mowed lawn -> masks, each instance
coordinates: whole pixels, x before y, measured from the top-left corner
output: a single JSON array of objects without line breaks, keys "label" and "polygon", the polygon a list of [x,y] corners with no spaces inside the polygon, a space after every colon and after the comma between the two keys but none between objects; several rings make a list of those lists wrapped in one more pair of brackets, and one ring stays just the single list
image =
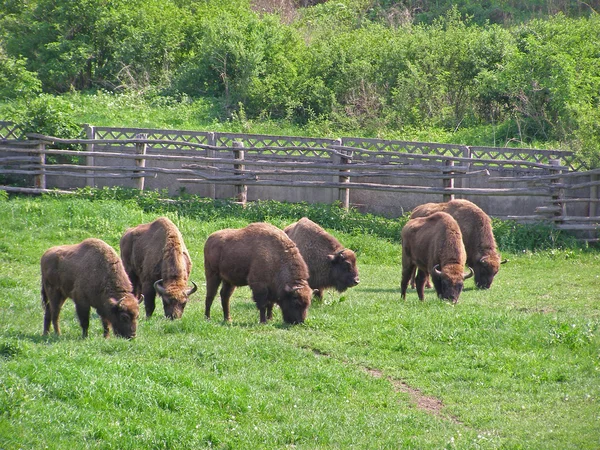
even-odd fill
[{"label": "mowed lawn", "polygon": [[[430,289],[421,303],[412,289],[404,302],[399,297],[401,246],[373,236],[332,232],[348,247],[357,249],[361,285],[342,294],[329,291],[322,302],[312,303],[305,325],[284,326],[278,309],[272,322],[261,326],[248,287],[238,288],[232,300],[232,324],[223,323],[220,301],[214,300],[211,322],[204,319],[203,245],[208,235],[221,228],[245,226],[245,221],[228,218],[205,222],[172,213],[167,215],[179,226],[194,263],[192,278],[200,285],[180,321],[165,320],[160,302],[152,319],[145,319],[142,304],[137,338],[131,341],[115,338],[103,339],[100,319],[93,313],[89,338],[83,341],[72,301],[66,302],[61,316],[62,336],[43,337],[39,260],[44,251],[54,245],[76,243],[88,237],[101,238],[118,250],[119,238],[128,227],[153,220],[160,214],[143,212],[135,203],[61,198],[20,198],[0,201],[0,449],[61,449],[90,448],[122,449],[279,448],[354,448],[375,449],[422,448],[600,449],[600,253],[562,250],[539,253],[502,254],[511,261],[503,266],[490,291],[479,291],[469,279],[456,307],[440,301]],[[274,217],[271,223],[282,228],[291,221]]]}]

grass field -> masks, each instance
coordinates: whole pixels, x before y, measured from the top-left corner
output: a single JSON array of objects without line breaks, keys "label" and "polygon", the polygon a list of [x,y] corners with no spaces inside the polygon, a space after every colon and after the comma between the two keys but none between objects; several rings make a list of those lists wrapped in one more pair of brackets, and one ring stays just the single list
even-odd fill
[{"label": "grass field", "polygon": [[[440,301],[430,289],[422,303],[411,289],[405,302],[400,300],[400,245],[374,236],[331,231],[347,246],[361,248],[358,261],[362,284],[342,294],[328,292],[322,302],[312,304],[305,325],[284,326],[278,309],[272,322],[261,326],[248,288],[238,288],[232,300],[232,324],[222,323],[220,301],[214,302],[211,322],[204,319],[203,245],[208,235],[221,228],[245,226],[245,221],[231,217],[204,222],[173,212],[166,214],[180,227],[194,263],[192,277],[200,286],[180,321],[165,320],[160,302],[152,319],[141,319],[136,340],[103,339],[100,320],[93,313],[89,338],[83,341],[71,300],[66,303],[61,317],[62,336],[42,337],[39,260],[46,248],[98,236],[118,250],[118,240],[127,227],[154,220],[159,214],[146,212],[133,202],[97,201],[63,198],[17,198],[0,201],[0,449],[79,449],[319,448],[600,449],[600,252],[564,250],[502,254],[511,261],[503,266],[490,291],[479,291],[469,279],[456,307]],[[274,218],[272,224],[282,227],[290,221]]]}]

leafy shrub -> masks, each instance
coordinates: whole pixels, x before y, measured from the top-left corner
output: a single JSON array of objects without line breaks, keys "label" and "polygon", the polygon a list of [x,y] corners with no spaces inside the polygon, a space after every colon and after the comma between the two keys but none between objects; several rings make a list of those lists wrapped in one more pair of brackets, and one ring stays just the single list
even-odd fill
[{"label": "leafy shrub", "polygon": [[[78,197],[93,200],[118,200],[135,202],[146,211],[158,214],[175,213],[204,221],[211,221],[227,218],[243,219],[249,222],[267,221],[283,224],[294,222],[303,217],[308,217],[325,228],[356,235],[372,235],[394,242],[400,242],[400,235],[402,228],[409,219],[410,213],[394,219],[368,214],[363,214],[354,209],[347,211],[340,207],[340,203],[328,204],[302,202],[298,203],[279,202],[270,200],[250,202],[245,206],[229,200],[210,199],[189,195],[185,195],[175,199],[169,197],[167,191],[139,191],[134,189],[117,187],[92,188],[86,187],[75,192]],[[503,251],[513,252],[576,248],[580,247],[575,238],[547,224],[520,224],[516,222],[493,219],[493,229],[499,248]]]}]

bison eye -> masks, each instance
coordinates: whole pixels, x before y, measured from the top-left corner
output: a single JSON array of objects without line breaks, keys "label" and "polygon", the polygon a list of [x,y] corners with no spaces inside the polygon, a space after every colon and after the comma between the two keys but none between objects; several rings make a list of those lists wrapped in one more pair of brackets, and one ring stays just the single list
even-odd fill
[{"label": "bison eye", "polygon": [[131,319],[129,315],[122,313],[124,314],[120,314],[120,320],[123,322],[127,322],[127,323],[131,322]]}]

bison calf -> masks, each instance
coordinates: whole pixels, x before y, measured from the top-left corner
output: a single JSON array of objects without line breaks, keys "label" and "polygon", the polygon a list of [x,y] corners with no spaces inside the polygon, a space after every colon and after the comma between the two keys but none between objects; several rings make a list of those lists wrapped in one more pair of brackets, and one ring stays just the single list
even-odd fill
[{"label": "bison calf", "polygon": [[402,230],[402,271],[401,292],[402,298],[406,299],[406,292],[409,281],[414,271],[418,269],[416,280],[416,288],[420,300],[424,301],[424,287],[427,274],[431,275],[434,286],[439,297],[456,303],[463,288],[463,281],[473,275],[472,269],[468,274],[463,273],[466,260],[465,250],[460,229],[456,221],[448,213],[441,212],[422,218],[410,219]]},{"label": "bison calf", "polygon": [[488,289],[491,285],[495,276],[498,272],[501,264],[506,263],[507,259],[502,261],[497,249],[490,218],[483,210],[469,200],[458,199],[443,203],[428,203],[415,207],[410,218],[425,217],[437,212],[445,212],[451,215],[457,222],[460,228],[467,256],[467,264],[474,269],[474,279],[477,287],[483,289]]},{"label": "bison calf", "polygon": [[356,254],[351,250],[343,247],[339,241],[320,226],[306,217],[305,217],[287,227],[283,230],[297,246],[309,270],[309,286],[315,290],[315,295],[321,299],[324,289],[333,287],[339,292],[343,292],[349,288],[359,284],[359,276],[356,264]]},{"label": "bison calf", "polygon": [[152,222],[136,226],[127,230],[120,240],[121,257],[126,271],[132,283],[136,295],[143,294],[146,316],[151,317],[155,308],[155,298],[157,293],[161,296],[166,317],[172,319],[181,318],[189,296],[197,290],[196,284],[192,281],[193,287],[188,287],[187,284],[192,266],[192,262],[180,232],[174,223],[166,217],[161,217]]},{"label": "bison calf", "polygon": [[132,293],[132,286],[119,257],[112,247],[101,240],[91,238],[74,245],[55,246],[46,251],[41,258],[41,287],[42,305],[45,311],[44,322],[44,335],[48,334],[51,322],[56,334],[60,336],[59,317],[64,301],[69,297],[74,301],[76,310],[84,337],[88,335],[90,308],[95,308],[102,321],[105,337],[109,337],[109,324],[117,336],[128,338],[135,337],[139,312],[138,300]]},{"label": "bison calf", "polygon": [[267,223],[253,223],[241,229],[224,229],[211,234],[205,243],[204,252],[205,271],[207,287],[205,309],[205,316],[210,319],[210,309],[218,288],[222,282],[220,293],[224,317],[226,321],[231,321],[229,304],[231,296],[237,286],[249,286],[252,291],[254,301],[260,312],[260,322],[263,323],[272,318],[273,305],[278,304],[282,310],[283,320],[288,323],[296,324],[304,321],[311,302],[312,291],[307,281],[309,275],[307,267],[295,244],[283,231]]}]

